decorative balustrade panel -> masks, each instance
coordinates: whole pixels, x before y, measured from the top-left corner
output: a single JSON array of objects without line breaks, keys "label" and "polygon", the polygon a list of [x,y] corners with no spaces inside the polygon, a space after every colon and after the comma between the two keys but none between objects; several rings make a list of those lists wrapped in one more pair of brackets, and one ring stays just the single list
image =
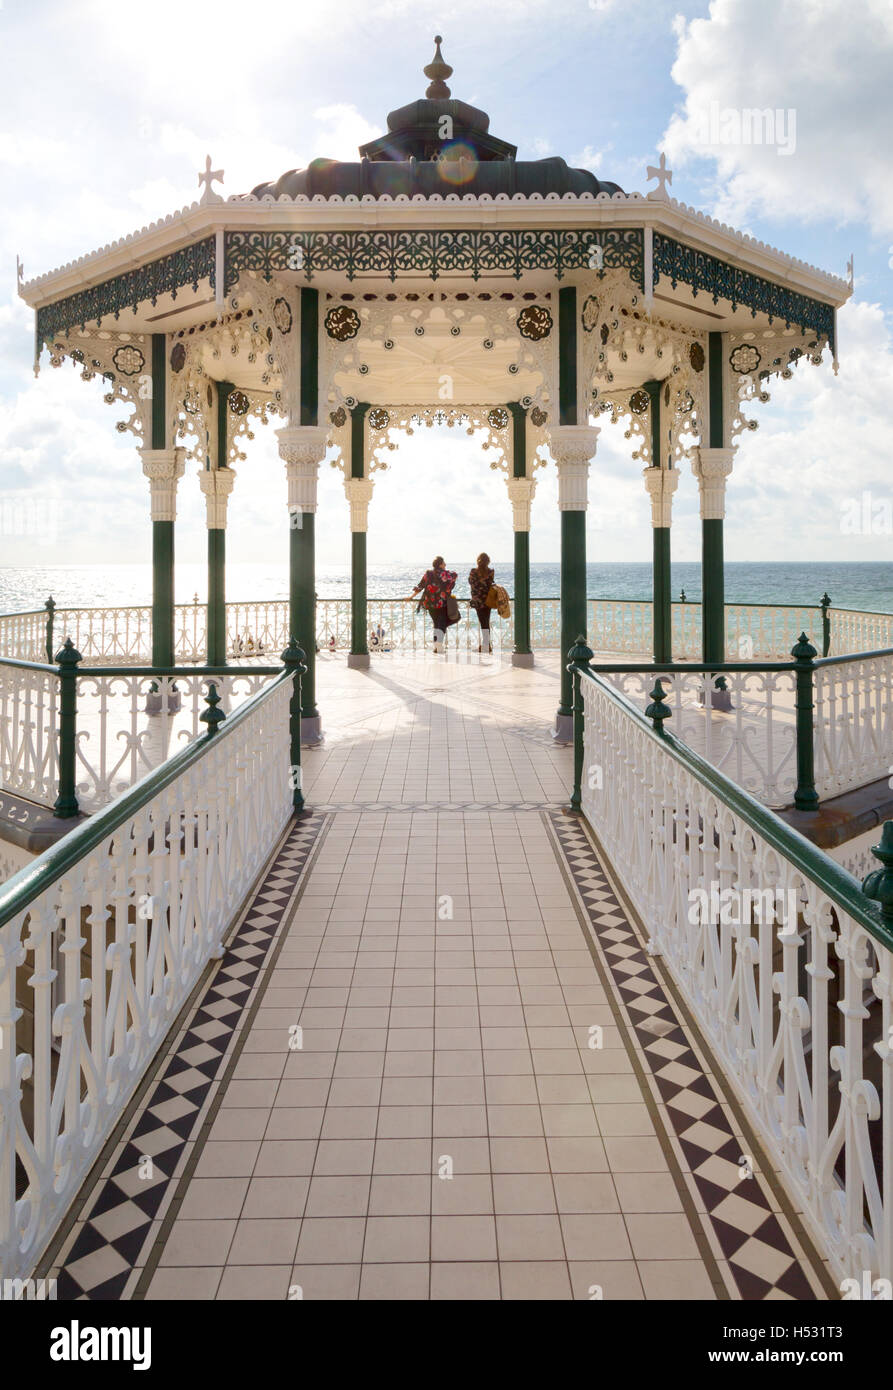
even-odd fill
[{"label": "decorative balustrade panel", "polygon": [[672,604],[672,648],[675,661],[697,660],[702,655],[702,617],[700,604],[686,603]]},{"label": "decorative balustrade panel", "polygon": [[815,672],[814,694],[815,702],[815,763],[816,785],[820,798],[829,797],[893,774],[893,655],[887,654],[833,665],[819,665]]},{"label": "decorative balustrade panel", "polygon": [[830,613],[831,619],[831,645],[829,655],[840,655],[893,648],[893,614],[869,612],[832,608]]},{"label": "decorative balustrade panel", "polygon": [[0,657],[42,663],[47,661],[46,636],[47,616],[46,612],[32,612],[0,615]]},{"label": "decorative balustrade panel", "polygon": [[[652,629],[652,607],[651,603],[626,600],[587,599],[587,615],[589,624],[588,641],[595,651],[630,653],[646,657],[651,652],[653,644]],[[554,645],[561,646],[557,640]]]},{"label": "decorative balustrade panel", "polygon": [[220,701],[219,708],[227,714],[260,689],[272,677],[247,670],[236,675],[207,676],[198,674],[158,680],[148,675],[79,676],[77,683],[78,723],[76,755],[76,793],[81,810],[95,812],[207,729],[200,719],[207,706],[204,698],[211,683],[215,684]]},{"label": "decorative balustrade panel", "polygon": [[[151,608],[57,609],[52,643],[56,650],[68,635],[90,664],[150,663],[151,659]],[[727,657],[730,661],[787,659],[802,630],[822,654],[822,615],[819,607],[728,604],[726,608]],[[596,651],[649,655],[653,647],[651,605],[649,601],[591,598],[587,600],[589,642]],[[227,603],[227,655],[277,657],[288,643],[288,600]],[[831,654],[884,649],[893,646],[893,615],[831,609]],[[367,617],[369,637],[383,629],[379,642],[393,650],[421,650],[423,625],[411,599],[369,599]],[[0,656],[41,662],[46,660],[46,613],[0,615]],[[206,661],[206,609],[204,604],[177,604],[175,611],[176,660],[181,663]],[[321,649],[350,650],[350,599],[320,598],[317,604],[317,640]],[[696,659],[701,651],[701,605],[693,601],[672,605],[673,651],[676,660]],[[537,649],[560,649],[560,600],[550,597],[531,598],[531,644]],[[478,641],[474,622],[464,622],[461,634],[452,634],[453,647],[476,650]],[[490,636],[494,647],[509,648],[511,625],[494,618]]]},{"label": "decorative balustrade panel", "polygon": [[0,664],[0,788],[47,807],[54,806],[58,791],[58,678],[53,672],[32,670],[26,667]]},{"label": "decorative balustrade panel", "polygon": [[290,679],[280,680],[242,718],[226,723],[169,785],[156,793],[17,911],[8,890],[0,941],[0,1278],[27,1276],[52,1235],[178,1013],[227,932],[291,813],[289,721]]},{"label": "decorative balustrade panel", "polygon": [[[239,603],[226,604],[226,637],[228,658],[260,657],[277,661],[289,642],[288,622],[289,604],[284,600]],[[330,600],[319,600],[317,616],[317,641],[319,641],[319,608]]]},{"label": "decorative balustrade panel", "polygon": [[819,607],[726,604],[726,645],[727,659],[731,662],[751,660],[787,660],[801,633],[805,632],[819,654],[822,655],[822,613]]},{"label": "decorative balustrade panel", "polygon": [[151,625],[151,607],[106,607],[102,608],[57,609],[54,616],[54,646],[57,651],[69,637],[82,656],[84,664],[94,665],[109,664],[150,664],[152,656]]},{"label": "decorative balustrade panel", "polygon": [[[659,676],[666,692],[664,700],[673,712],[667,727],[715,767],[766,805],[780,807],[792,804],[796,783],[795,685],[793,672],[752,671],[727,673],[722,677],[732,706],[729,710],[713,705],[716,678],[702,673],[670,673]],[[604,673],[605,678],[641,712],[646,709],[655,680],[653,673]]]},{"label": "decorative balustrade panel", "polygon": [[[893,1278],[893,1159],[889,1140],[893,1099],[893,1051],[890,1047],[893,954],[823,888],[819,876],[799,868],[779,845],[803,843],[767,813],[763,832],[758,811],[747,817],[714,790],[599,681],[583,677],[584,735],[583,809],[650,936],[650,949],[661,955],[724,1068],[770,1156],[808,1218],[837,1278]],[[854,900],[867,904],[855,881],[845,876]]]},{"label": "decorative balustrade panel", "polygon": [[[431,618],[424,610],[418,611],[418,599],[370,599],[367,603],[367,640],[371,655],[423,651],[433,645],[433,628]],[[316,620],[317,642],[321,650],[349,651],[351,644],[351,605],[348,599],[318,599]],[[447,629],[445,646],[447,651],[477,651],[480,641],[480,632],[477,618],[468,600],[459,598],[460,622]],[[491,616],[491,645],[493,650],[511,651],[513,642],[513,621],[500,619],[494,611]]]}]

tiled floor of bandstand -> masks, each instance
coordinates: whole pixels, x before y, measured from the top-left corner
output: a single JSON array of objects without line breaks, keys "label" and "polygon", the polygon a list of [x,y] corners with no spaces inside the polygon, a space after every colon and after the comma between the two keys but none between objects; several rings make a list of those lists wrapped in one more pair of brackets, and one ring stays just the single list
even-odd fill
[{"label": "tiled floor of bandstand", "polygon": [[553,746],[546,730],[558,696],[556,670],[517,671],[496,659],[444,662],[432,658],[349,672],[337,661],[319,663],[319,693],[328,731],[326,744],[305,754],[306,795],[314,813],[290,830],[213,974],[200,986],[175,1038],[100,1161],[43,1272],[58,1275],[60,1297],[96,1299],[827,1299],[835,1296],[827,1273],[712,1069],[711,1059],[615,894],[584,825],[565,810],[571,750]]}]

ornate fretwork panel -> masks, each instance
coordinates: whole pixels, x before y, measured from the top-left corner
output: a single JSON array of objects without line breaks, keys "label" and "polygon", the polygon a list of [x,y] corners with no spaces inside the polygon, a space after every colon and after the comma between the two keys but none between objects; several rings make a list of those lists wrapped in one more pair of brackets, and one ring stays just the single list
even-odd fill
[{"label": "ornate fretwork panel", "polygon": [[282,405],[284,412],[297,419],[300,405],[300,363],[299,354],[300,318],[299,293],[296,287],[274,280],[267,281],[255,276],[244,275],[240,278],[237,290],[229,302],[232,309],[238,312],[250,304],[251,312],[249,330],[252,337],[249,361],[263,363],[262,382],[264,386],[277,387],[273,398]]},{"label": "ornate fretwork panel", "polygon": [[385,405],[394,400],[411,402],[413,393],[420,407],[435,401],[449,412],[467,401],[520,401],[524,408],[548,415],[557,377],[557,336],[554,304],[549,294],[444,294],[437,292],[362,298],[328,296],[321,305],[321,387],[329,412],[366,400]]},{"label": "ornate fretwork panel", "polygon": [[193,438],[188,456],[203,464],[217,438],[217,383],[249,373],[260,382],[258,387],[240,386],[229,393],[227,405],[227,462],[230,466],[246,457],[237,444],[240,438],[254,439],[251,425],[256,419],[265,425],[270,417],[284,415],[280,378],[274,353],[255,306],[235,307],[220,319],[182,331],[170,338],[168,368],[175,435],[179,439]]},{"label": "ornate fretwork panel", "polygon": [[580,310],[582,349],[580,353],[581,397],[589,399],[594,413],[610,412],[612,420],[627,419],[626,438],[638,441],[633,457],[646,465],[652,463],[650,394],[642,387],[645,381],[661,381],[662,466],[671,465],[688,455],[697,442],[707,406],[706,345],[702,335],[646,313],[641,294],[624,274],[613,272],[596,277],[591,286],[581,290]]},{"label": "ornate fretwork panel", "polygon": [[54,339],[50,345],[50,363],[53,368],[61,367],[66,358],[79,367],[82,380],[89,381],[99,377],[106,388],[104,398],[107,404],[123,403],[131,408],[130,416],[115,423],[119,433],[133,433],[143,444],[149,444],[153,391],[151,369],[151,346],[148,339],[142,335],[101,332],[83,334],[74,332]]},{"label": "ornate fretwork panel", "polygon": [[215,288],[215,239],[210,237],[51,304],[37,309],[37,346],[52,342],[78,325],[83,331],[91,323],[99,324],[104,316],[111,314],[117,319],[122,310],[130,309],[135,312],[140,304],[148,303],[155,306],[160,296],[168,294],[175,300],[180,290],[189,287],[196,293],[201,281],[206,280]]},{"label": "ornate fretwork panel", "polygon": [[642,228],[598,228],[580,229],[451,229],[299,231],[292,232],[228,231],[225,235],[226,293],[246,270],[267,278],[286,271],[302,273],[308,283],[321,272],[343,273],[350,281],[365,274],[386,275],[394,282],[400,274],[429,277],[432,281],[449,274],[469,275],[476,280],[488,274],[510,272],[516,279],[528,271],[552,271],[559,280],[568,272],[589,268],[597,257],[606,268],[626,268],[640,287],[644,287],[644,237]]},{"label": "ornate fretwork panel", "polygon": [[824,343],[819,337],[805,338],[796,330],[790,329],[785,332],[747,332],[724,335],[725,394],[730,413],[729,442],[744,430],[757,430],[759,421],[745,416],[744,411],[748,403],[767,403],[770,399],[768,384],[772,377],[789,380],[802,360],[820,366]]},{"label": "ornate fretwork panel", "polygon": [[703,292],[710,296],[714,304],[723,299],[730,303],[733,310],[740,305],[750,308],[753,317],[758,313],[766,315],[770,321],[779,320],[788,327],[792,326],[834,348],[834,306],[816,300],[701,251],[696,250],[655,231],[653,235],[653,284],[657,284],[663,275],[675,289],[680,282],[691,287],[694,297]]}]

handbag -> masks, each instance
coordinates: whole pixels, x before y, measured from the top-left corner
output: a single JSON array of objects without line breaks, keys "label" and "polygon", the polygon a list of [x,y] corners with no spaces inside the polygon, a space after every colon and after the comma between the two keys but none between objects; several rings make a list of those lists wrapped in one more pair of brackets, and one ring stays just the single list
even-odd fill
[{"label": "handbag", "polygon": [[493,585],[487,595],[487,606],[496,609],[499,617],[503,619],[509,619],[511,614],[510,600],[506,589],[501,586]]},{"label": "handbag", "polygon": [[460,613],[458,603],[454,596],[451,594],[447,597],[446,604],[446,621],[448,626],[458,623],[460,619]]}]

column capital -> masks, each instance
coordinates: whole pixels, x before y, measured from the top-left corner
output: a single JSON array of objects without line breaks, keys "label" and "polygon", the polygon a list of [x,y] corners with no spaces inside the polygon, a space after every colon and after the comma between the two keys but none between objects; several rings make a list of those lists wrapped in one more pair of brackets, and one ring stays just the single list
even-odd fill
[{"label": "column capital", "polygon": [[532,478],[508,478],[507,483],[508,496],[513,510],[513,531],[518,532],[529,532],[531,528],[531,505],[536,489],[536,480]]},{"label": "column capital", "polygon": [[600,427],[587,425],[553,427],[549,439],[549,448],[557,463],[559,486],[559,511],[586,511],[588,503],[588,477],[590,462],[596,451]]},{"label": "column capital", "polygon": [[280,456],[285,461],[288,484],[288,512],[316,513],[317,508],[317,489],[319,465],[326,453],[326,430],[317,426],[287,426],[276,430]]},{"label": "column capital", "polygon": [[206,500],[206,514],[207,528],[225,530],[227,518],[227,501],[232,492],[236,475],[235,470],[228,468],[200,469],[197,474],[201,490]]},{"label": "column capital", "polygon": [[368,529],[368,508],[372,497],[374,485],[372,478],[345,478],[344,483],[345,492],[350,506],[350,528],[352,533],[365,533]]},{"label": "column capital", "polygon": [[712,448],[702,446],[692,451],[692,470],[699,483],[700,499],[700,514],[702,520],[723,520],[725,513],[725,501],[726,481],[732,470],[736,447]]},{"label": "column capital", "polygon": [[671,526],[672,499],[678,485],[679,471],[675,469],[664,469],[656,467],[647,467],[642,470],[646,488],[651,500],[653,528],[667,528]]},{"label": "column capital", "polygon": [[144,476],[149,478],[152,521],[176,521],[176,501],[177,483],[185,471],[185,448],[162,449],[141,448],[139,452],[141,457]]}]

